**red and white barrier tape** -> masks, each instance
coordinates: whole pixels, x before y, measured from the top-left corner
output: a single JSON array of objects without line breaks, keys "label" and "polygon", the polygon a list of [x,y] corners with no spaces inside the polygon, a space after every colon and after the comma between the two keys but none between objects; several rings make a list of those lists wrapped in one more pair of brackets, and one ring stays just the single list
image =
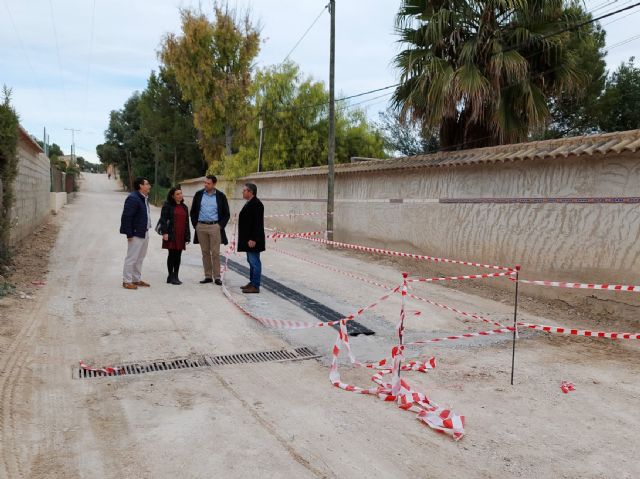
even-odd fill
[{"label": "red and white barrier tape", "polygon": [[[599,332],[594,331],[573,329],[561,327],[538,325],[521,322],[517,322],[518,326],[555,334],[570,335],[614,339],[633,339],[640,340],[640,333]],[[502,334],[515,331],[513,326],[498,329],[465,334],[445,337],[414,341],[405,345],[407,346],[420,345],[430,343],[458,340],[484,336]]]},{"label": "red and white barrier tape", "polygon": [[[464,434],[464,416],[458,415],[449,409],[443,408],[432,402],[425,394],[415,391],[404,379],[400,378],[401,371],[417,371],[424,372],[435,367],[435,358],[421,362],[415,361],[402,365],[404,346],[396,346],[392,350],[390,359],[384,359],[375,364],[369,364],[364,366],[381,370],[371,378],[379,387],[367,389],[342,382],[337,363],[342,345],[346,350],[352,363],[357,366],[364,365],[357,362],[351,350],[345,322],[341,322],[340,330],[332,351],[333,356],[330,371],[330,380],[333,385],[344,390],[361,394],[377,395],[380,399],[390,402],[396,402],[399,408],[417,413],[417,419],[423,422],[436,431],[451,435],[455,440],[459,440]],[[400,343],[402,343],[404,326],[404,302],[407,292],[406,273],[405,280],[401,289],[403,301],[397,328]],[[384,382],[383,377],[388,374],[392,375],[391,383]],[[392,368],[383,368],[391,362]]]},{"label": "red and white barrier tape", "polygon": [[80,367],[84,370],[96,372],[102,372],[108,375],[119,375],[123,368],[110,367],[98,368],[87,365],[84,361],[80,360],[79,363]]},{"label": "red and white barrier tape", "polygon": [[432,343],[440,342],[453,341],[472,338],[477,337],[482,337],[486,336],[502,334],[506,333],[513,332],[514,327],[504,327],[504,328],[486,331],[483,331],[471,333],[466,333],[459,335],[448,336],[444,337],[413,341],[409,343],[406,343],[406,346],[411,346]]},{"label": "red and white barrier tape", "polygon": [[[338,273],[384,289],[391,289],[390,286],[370,280],[361,276],[336,268],[332,266],[309,259],[281,249],[272,247],[271,250],[300,260]],[[409,297],[416,300],[427,303],[440,308],[459,314],[468,318],[502,327],[504,326],[502,323],[494,321],[476,314],[465,312],[453,307],[449,306],[409,293]]]},{"label": "red and white barrier tape", "polygon": [[266,239],[272,239],[293,238],[303,238],[321,235],[324,234],[324,231],[312,231],[314,232],[291,233],[275,233],[266,235]]},{"label": "red and white barrier tape", "polygon": [[[503,324],[481,316],[476,314],[465,312],[449,306],[409,293],[408,296],[413,299],[430,304],[443,309],[448,310],[466,317],[501,327],[501,329],[476,333],[470,333],[459,336],[452,336],[428,340],[425,342],[434,342],[461,339],[477,336],[485,336],[491,334],[499,334],[513,331],[513,327],[505,328]],[[528,323],[520,322],[516,325],[528,328],[556,334],[573,335],[614,339],[640,339],[640,333],[599,332],[587,330],[581,330],[569,328],[530,324]],[[373,282],[353,274],[310,260],[301,257],[282,250],[277,251],[299,259],[378,286],[385,287],[385,285]],[[597,285],[612,287],[620,290],[619,285]],[[514,273],[504,273],[505,276],[509,276]]]},{"label": "red and white barrier tape", "polygon": [[409,297],[416,300],[427,303],[432,305],[455,313],[476,320],[502,327],[504,326],[503,324],[489,319],[473,313],[468,313],[446,305],[412,294],[409,294]]},{"label": "red and white barrier tape", "polygon": [[282,218],[287,217],[292,218],[290,217],[307,216],[326,216],[326,213],[316,212],[310,212],[308,213],[297,213],[281,214],[265,215],[264,217],[265,219],[270,218]]},{"label": "red and white barrier tape", "polygon": [[566,288],[601,290],[632,292],[640,292],[640,285],[603,284],[579,283],[567,282],[545,281],[518,279],[519,283],[530,284],[542,286],[546,286]]},{"label": "red and white barrier tape", "polygon": [[[347,321],[351,320],[376,306],[380,302],[389,298],[395,293],[401,290],[403,301],[400,318],[397,328],[400,339],[402,339],[404,314],[404,299],[407,294],[407,285],[405,273],[403,285],[397,287],[374,303],[338,321],[315,323],[304,323],[295,321],[273,320],[256,316],[238,303],[229,292],[224,282],[224,274],[228,269],[228,256],[222,272],[223,283],[222,287],[224,295],[245,314],[266,326],[293,329],[317,327],[323,327],[339,324],[340,328],[332,353],[333,357],[329,377],[333,385],[347,391],[358,392],[366,394],[374,394],[386,401],[395,401],[400,408],[415,412],[418,419],[439,432],[449,434],[456,440],[460,439],[464,433],[464,417],[456,414],[450,410],[442,408],[431,402],[426,395],[416,392],[403,380],[399,378],[400,371],[407,371],[411,370],[424,372],[435,367],[435,359],[426,362],[412,361],[405,365],[401,364],[402,356],[401,349],[396,347],[392,351],[393,369],[381,369],[383,364],[387,363],[386,359],[374,364],[367,364],[359,363],[355,358],[351,350],[346,327]],[[368,390],[344,383],[340,379],[337,363],[341,345],[345,345],[352,363],[356,365],[380,370],[372,379],[379,387]],[[384,383],[382,377],[387,374],[393,374],[392,383]]]},{"label": "red and white barrier tape", "polygon": [[313,264],[328,270],[359,280],[366,283],[374,285],[380,287],[384,289],[391,289],[391,287],[387,285],[370,280],[366,278],[347,271],[341,270],[332,266],[309,259],[281,249],[275,247],[271,247],[270,250],[295,258],[308,263]]},{"label": "red and white barrier tape", "polygon": [[508,271],[513,271],[513,268],[501,266],[484,264],[479,263],[448,259],[416,254],[412,253],[400,252],[389,250],[339,242],[318,238],[298,237],[306,240],[334,246],[341,248],[358,250],[378,254],[410,258],[418,260],[438,262],[478,267]]},{"label": "red and white barrier tape", "polygon": [[232,295],[228,290],[224,281],[224,274],[229,269],[226,264],[222,271],[222,278],[223,282],[222,289],[224,295],[239,309],[246,315],[264,325],[265,326],[278,329],[308,329],[313,328],[328,327],[340,324],[343,321],[350,321],[370,310],[376,307],[379,303],[389,299],[392,295],[400,290],[400,286],[393,289],[387,294],[381,297],[375,302],[365,307],[361,308],[355,312],[341,319],[327,322],[319,322],[313,323],[300,321],[280,320],[265,318],[255,315],[241,305]]},{"label": "red and white barrier tape", "polygon": [[480,279],[500,277],[511,276],[517,273],[514,271],[506,271],[508,272],[492,273],[473,275],[465,275],[445,277],[419,278],[412,278],[408,279],[408,283],[419,282],[429,282],[444,281],[455,280],[476,279]]},{"label": "red and white barrier tape", "polygon": [[533,324],[529,323],[519,322],[516,325],[532,329],[556,334],[581,336],[614,339],[631,339],[640,340],[640,333],[604,332],[600,331],[582,330],[571,328]]}]

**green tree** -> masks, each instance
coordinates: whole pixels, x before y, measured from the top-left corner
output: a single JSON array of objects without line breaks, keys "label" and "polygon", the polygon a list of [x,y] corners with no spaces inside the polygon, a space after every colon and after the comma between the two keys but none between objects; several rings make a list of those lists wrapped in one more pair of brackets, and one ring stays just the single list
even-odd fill
[{"label": "green tree", "polygon": [[[50,164],[54,167],[61,171],[65,171],[66,165],[65,161],[60,159],[64,154],[60,146],[54,142],[53,144],[49,145],[48,154],[50,160]],[[40,147],[44,149],[44,141],[40,140],[34,138]]]},{"label": "green tree", "polygon": [[627,63],[622,63],[607,81],[604,92],[597,104],[598,118],[598,125],[601,131],[608,132],[629,130],[640,128],[640,69],[634,63],[635,57],[631,57]]},{"label": "green tree", "polygon": [[[60,146],[55,143],[53,143],[53,144],[49,146],[49,157],[53,159],[53,158],[57,158],[61,156],[65,156]],[[42,142],[39,142],[41,146],[42,146]]]},{"label": "green tree", "polygon": [[[257,170],[259,143],[259,120],[263,121],[264,133],[262,170],[274,170],[325,165],[327,160],[328,116],[328,93],[323,83],[304,77],[295,63],[288,62],[283,64],[259,69],[255,75],[251,101],[254,121],[248,125],[244,143],[237,154],[227,160],[224,171],[225,176],[238,177]],[[385,157],[382,135],[368,122],[362,111],[341,107],[336,108],[336,162],[348,162],[351,156]]]},{"label": "green tree", "polygon": [[[380,159],[387,157],[384,148],[384,140],[382,135],[373,124],[368,121],[364,110],[348,108],[340,117],[340,124],[336,132],[336,157],[338,163],[347,162],[353,157],[377,158]],[[322,162],[324,165],[324,157]]]},{"label": "green tree", "polygon": [[421,120],[426,128],[438,128],[441,146],[445,148],[488,146],[525,140],[531,131],[544,128],[550,114],[548,100],[562,92],[575,92],[588,82],[588,76],[580,71],[576,51],[572,46],[570,33],[555,34],[560,30],[574,25],[580,19],[572,5],[563,0],[403,0],[397,18],[400,41],[406,48],[394,58],[401,75],[401,83],[395,91],[393,101],[406,121]]},{"label": "green tree", "polygon": [[104,171],[102,165],[93,163],[88,161],[81,156],[77,156],[76,159],[76,163],[78,168],[80,172],[99,173]]},{"label": "green tree", "polygon": [[194,124],[200,133],[200,140],[204,155],[214,171],[221,171],[223,158],[232,154],[234,137],[243,132],[249,117],[249,98],[254,61],[259,51],[260,37],[257,27],[253,25],[248,13],[242,17],[227,5],[215,2],[214,7],[214,20],[210,21],[204,14],[188,9],[181,10],[182,26],[182,35],[169,34],[164,38],[159,56],[164,65],[173,72],[182,91],[183,98],[192,103]]},{"label": "green tree", "polygon": [[398,154],[408,156],[434,152],[439,148],[437,133],[423,128],[420,121],[410,122],[403,122],[401,116],[393,108],[389,108],[384,112],[379,112],[379,118],[380,122],[378,126],[383,136],[384,146],[387,151],[394,155]]},{"label": "green tree", "polygon": [[8,257],[8,245],[11,223],[11,210],[14,201],[13,188],[13,184],[18,172],[18,165],[17,148],[19,121],[18,116],[11,104],[11,90],[5,85],[3,88],[2,102],[0,102],[0,183],[2,187],[2,195],[0,199],[0,262],[4,262]]},{"label": "green tree", "polygon": [[[597,102],[604,89],[607,76],[605,57],[605,39],[606,33],[599,23],[590,23],[571,32],[567,48],[575,53],[577,61],[577,69],[588,76],[588,81],[578,91],[562,92],[550,99],[550,122],[542,138],[546,139],[582,135],[598,132],[597,115]],[[584,11],[580,4],[575,4],[570,7],[572,13],[581,23],[592,19],[592,15]]]},{"label": "green tree", "polygon": [[143,176],[154,179],[154,159],[151,140],[141,128],[141,122],[139,105],[140,101],[140,92],[135,92],[126,102],[121,110],[111,111],[109,125],[105,133],[105,143],[97,146],[96,150],[100,160],[104,165],[113,164],[122,172],[127,180],[125,184],[131,189],[133,180],[137,176]]},{"label": "green tree", "polygon": [[159,73],[152,72],[149,78],[147,87],[141,95],[139,106],[142,127],[145,132],[158,147],[162,172],[172,184],[176,184],[178,179],[191,177],[200,175],[205,168],[206,164],[197,143],[197,131],[194,126],[190,102],[183,100],[181,91],[174,76],[168,70],[161,68]]}]

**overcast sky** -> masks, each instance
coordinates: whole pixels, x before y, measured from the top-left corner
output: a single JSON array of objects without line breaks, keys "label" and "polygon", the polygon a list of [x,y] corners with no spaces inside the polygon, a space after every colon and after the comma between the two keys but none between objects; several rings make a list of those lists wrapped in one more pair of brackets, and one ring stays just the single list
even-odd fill
[{"label": "overcast sky", "polygon": [[[211,12],[211,2],[205,0],[0,0],[0,82],[13,89],[13,104],[19,114],[21,123],[29,132],[41,139],[45,125],[52,141],[58,143],[66,153],[70,152],[71,132],[64,128],[80,129],[75,138],[77,154],[93,162],[98,162],[94,147],[103,141],[110,111],[121,107],[134,90],[144,90],[150,71],[159,65],[156,54],[163,34],[180,30],[179,8],[202,5],[204,11]],[[349,95],[393,84],[398,80],[391,62],[397,51],[393,20],[401,0],[336,0],[336,87],[340,94]],[[282,61],[323,8],[328,0],[231,0],[230,4],[241,9],[251,7],[254,19],[261,23],[263,42],[257,63],[261,66],[276,64]],[[640,43],[637,26],[640,19],[640,6],[603,21],[607,34],[608,66],[611,70],[639,51]],[[291,55],[305,73],[323,81],[328,81],[329,16],[326,9],[313,28]],[[588,0],[585,6],[597,16],[638,2],[632,0]],[[385,107],[389,96],[379,97],[383,93],[373,94],[363,105],[373,119]]]}]

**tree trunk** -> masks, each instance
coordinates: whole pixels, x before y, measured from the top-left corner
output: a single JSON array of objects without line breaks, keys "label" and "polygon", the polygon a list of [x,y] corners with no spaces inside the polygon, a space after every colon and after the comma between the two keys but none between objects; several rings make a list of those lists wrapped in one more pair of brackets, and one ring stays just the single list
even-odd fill
[{"label": "tree trunk", "polygon": [[131,156],[129,151],[127,151],[126,154],[127,164],[128,176],[129,182],[128,180],[129,186],[128,184],[129,191],[133,191],[133,182],[132,163]]},{"label": "tree trunk", "polygon": [[177,146],[174,146],[174,155],[173,174],[172,181],[174,187],[177,183],[177,177],[176,179],[177,173]]},{"label": "tree trunk", "polygon": [[452,151],[458,149],[460,144],[462,128],[457,118],[446,118],[442,120],[440,127],[440,146],[443,151]]},{"label": "tree trunk", "polygon": [[225,129],[225,151],[226,155],[230,156],[232,153],[232,142],[233,130],[231,126],[226,124]]}]

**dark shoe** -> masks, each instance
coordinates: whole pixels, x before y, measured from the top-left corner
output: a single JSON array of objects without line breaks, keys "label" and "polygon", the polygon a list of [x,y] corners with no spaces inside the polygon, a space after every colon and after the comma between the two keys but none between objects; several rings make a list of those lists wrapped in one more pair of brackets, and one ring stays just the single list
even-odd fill
[{"label": "dark shoe", "polygon": [[242,292],[246,294],[259,293],[259,288],[257,288],[252,285],[251,285],[248,287],[243,289]]},{"label": "dark shoe", "polygon": [[200,281],[200,284],[212,283],[213,281],[213,279],[211,278],[204,278],[204,279]]},{"label": "dark shoe", "polygon": [[215,284],[218,285],[222,285],[222,283],[221,279],[215,279]]},{"label": "dark shoe", "polygon": [[173,277],[170,273],[167,278],[167,284],[172,284]]},{"label": "dark shoe", "polygon": [[171,284],[176,285],[181,285],[182,283],[178,278],[177,276],[173,276],[172,281],[171,279]]},{"label": "dark shoe", "polygon": [[243,290],[253,285],[250,282],[248,283],[240,288],[241,289]]}]

